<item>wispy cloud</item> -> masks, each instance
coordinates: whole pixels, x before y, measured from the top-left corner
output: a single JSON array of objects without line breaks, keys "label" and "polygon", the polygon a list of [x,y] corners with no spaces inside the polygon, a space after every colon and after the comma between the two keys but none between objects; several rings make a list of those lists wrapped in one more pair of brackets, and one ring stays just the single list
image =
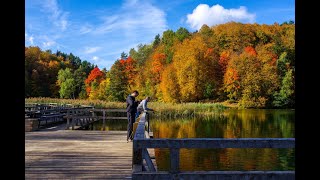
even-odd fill
[{"label": "wispy cloud", "polygon": [[52,38],[46,35],[41,35],[37,37],[39,42],[41,42],[43,48],[51,48],[56,45],[58,45],[55,39],[57,38]]},{"label": "wispy cloud", "polygon": [[44,9],[42,10],[45,12],[50,13],[49,18],[53,23],[55,26],[59,27],[62,31],[66,30],[66,29],[68,25],[68,19],[67,21],[68,12],[66,12],[59,8],[58,5],[57,0],[44,0],[42,4]]},{"label": "wispy cloud", "polygon": [[110,16],[103,16],[104,22],[95,29],[93,33],[100,34],[98,35],[109,33],[120,32],[120,33],[124,32],[124,36],[127,38],[144,37],[149,38],[163,31],[167,28],[165,15],[166,16],[165,12],[151,4],[149,1],[143,1],[135,0],[133,1],[125,0],[118,12]]},{"label": "wispy cloud", "polygon": [[81,35],[89,33],[92,31],[92,26],[91,26],[87,24],[82,26],[81,27],[79,32]]},{"label": "wispy cloud", "polygon": [[47,42],[43,42],[43,46],[46,48],[50,47],[56,44],[56,42],[54,41],[45,41]]},{"label": "wispy cloud", "polygon": [[241,6],[237,9],[226,9],[220,5],[218,4],[214,5],[210,7],[206,4],[199,4],[193,11],[192,13],[187,15],[187,24],[189,24],[191,28],[196,29],[200,29],[204,23],[210,26],[218,24],[220,24],[232,21],[243,22],[248,22],[253,23],[255,20],[255,14],[250,13],[248,12],[246,7],[242,6]]},{"label": "wispy cloud", "polygon": [[95,56],[94,57],[93,55],[92,60],[97,61],[99,60],[99,57]]},{"label": "wispy cloud", "polygon": [[32,45],[34,44],[34,40],[33,42],[34,38],[32,35],[30,37],[26,32],[25,34],[25,41],[30,42],[31,46]]},{"label": "wispy cloud", "polygon": [[96,52],[102,48],[100,47],[85,47],[84,53],[87,54],[95,53]]},{"label": "wispy cloud", "polygon": [[[99,66],[109,68],[120,56],[121,52],[129,52],[130,48],[133,48],[140,44],[150,43],[156,35],[161,33],[168,28],[166,18],[166,13],[162,10],[153,4],[153,1],[143,0],[125,0],[119,4],[114,4],[114,9],[107,6],[101,6],[101,8],[90,9],[86,12],[80,15],[68,9],[63,9],[65,3],[55,0],[36,0],[32,1],[27,8],[41,16],[28,15],[26,19],[26,33],[30,34],[29,31],[36,35],[31,40],[35,44],[44,49],[59,50],[67,53],[71,52],[77,55],[83,60],[87,60]],[[26,39],[26,45],[31,45],[30,39]],[[29,28],[34,25],[37,25],[39,29]]]}]

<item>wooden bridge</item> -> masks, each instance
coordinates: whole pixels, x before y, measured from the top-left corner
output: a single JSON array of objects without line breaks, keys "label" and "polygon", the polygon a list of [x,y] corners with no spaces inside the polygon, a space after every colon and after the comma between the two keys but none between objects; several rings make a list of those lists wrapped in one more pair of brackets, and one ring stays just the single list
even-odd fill
[{"label": "wooden bridge", "polygon": [[[73,131],[68,129],[75,129],[101,119],[105,121],[112,118],[107,118],[106,113],[109,110],[95,109],[78,109],[67,110],[67,124],[63,124],[55,129],[59,129],[51,132],[50,128],[32,132],[26,132],[25,141],[25,173],[26,179],[49,179],[53,178],[58,179],[163,179],[241,179],[245,180],[250,179],[294,179],[295,171],[192,171],[184,172],[179,170],[179,148],[294,148],[295,138],[239,138],[235,139],[213,138],[169,139],[154,139],[149,135],[150,125],[148,113],[143,113],[140,117],[139,122],[135,122],[135,134],[133,142],[126,143],[126,131],[93,131],[77,130]],[[158,171],[155,161],[153,148],[170,148],[170,162],[171,166],[169,171]]]}]

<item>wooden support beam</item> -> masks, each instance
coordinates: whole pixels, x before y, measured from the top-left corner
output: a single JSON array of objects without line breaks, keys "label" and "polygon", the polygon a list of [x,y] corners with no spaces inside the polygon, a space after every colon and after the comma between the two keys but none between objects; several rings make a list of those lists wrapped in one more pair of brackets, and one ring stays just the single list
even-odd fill
[{"label": "wooden support beam", "polygon": [[105,112],[107,111],[103,111],[103,131],[105,131],[106,121],[106,113]]},{"label": "wooden support beam", "polygon": [[148,167],[148,170],[153,172],[157,171],[156,170],[153,164],[148,151],[145,147],[145,149],[143,149],[143,157],[145,160]]},{"label": "wooden support beam", "polygon": [[170,166],[171,164],[170,171],[172,173],[178,173],[179,171],[179,149],[177,148],[170,148]]}]

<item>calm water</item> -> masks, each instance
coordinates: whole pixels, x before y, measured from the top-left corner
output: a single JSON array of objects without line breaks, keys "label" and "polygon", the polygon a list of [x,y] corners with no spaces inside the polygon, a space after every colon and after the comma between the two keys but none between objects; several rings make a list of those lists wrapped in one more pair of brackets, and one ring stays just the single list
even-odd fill
[{"label": "calm water", "polygon": [[[152,119],[151,123],[153,131],[154,138],[268,138],[290,138],[294,137],[295,125],[294,127],[295,117],[295,110],[229,110],[220,115],[204,118],[182,119]],[[269,149],[271,148],[257,149],[249,148],[243,149],[230,148],[226,149],[180,149],[180,169],[185,171],[190,170],[295,170],[295,153],[294,149]],[[169,149],[155,149],[156,162],[159,170],[166,170],[170,167],[169,154]]]},{"label": "calm water", "polygon": [[[295,110],[249,110],[228,110],[220,114],[214,116],[203,118],[181,119],[166,119],[152,118],[150,123],[152,127],[154,138],[268,138],[293,138],[295,131]],[[180,149],[180,170],[186,171],[189,170],[277,170],[295,170],[295,153],[294,149],[258,149],[248,148],[244,149],[229,148],[225,149]],[[168,149],[155,149],[156,162],[159,170],[168,170],[170,166]],[[127,120],[108,120],[106,124],[106,130],[126,130],[127,124]],[[102,130],[102,121],[94,123],[89,129],[96,130]]]}]

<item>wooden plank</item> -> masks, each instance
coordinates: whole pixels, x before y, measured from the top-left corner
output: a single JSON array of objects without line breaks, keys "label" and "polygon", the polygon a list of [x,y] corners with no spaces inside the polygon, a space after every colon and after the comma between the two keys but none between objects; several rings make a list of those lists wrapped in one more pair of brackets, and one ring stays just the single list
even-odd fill
[{"label": "wooden plank", "polygon": [[[89,118],[93,118],[99,120],[103,119],[103,116],[82,116],[77,115],[73,116],[69,116],[71,117],[79,119]],[[117,119],[121,120],[125,120],[128,118],[126,117],[110,117],[107,116],[105,117],[107,121],[109,118],[109,120],[113,119],[117,120]]]},{"label": "wooden plank", "polygon": [[257,179],[280,180],[294,180],[295,178],[295,172],[293,171],[193,171],[191,172],[182,172],[178,174],[173,174],[166,172],[145,172],[133,173],[132,175],[132,179],[138,180],[149,179],[175,179],[194,180],[198,179],[207,180],[233,179],[242,180]]},{"label": "wooden plank", "polygon": [[143,161],[142,158],[142,149],[140,148],[133,148],[132,166],[132,171],[135,172],[141,172],[142,170]]},{"label": "wooden plank", "polygon": [[106,119],[114,119],[123,120],[127,120],[127,117],[108,117],[107,115]]},{"label": "wooden plank", "polygon": [[72,131],[66,130],[50,131],[40,130],[42,131],[30,132],[25,132],[25,175],[26,179],[80,179],[84,178],[93,179],[124,179],[131,178],[132,168],[132,144],[126,142],[126,131]]},{"label": "wooden plank", "polygon": [[[230,139],[222,138],[192,138],[170,139],[143,139],[137,136],[136,142],[133,147],[140,148],[295,148],[295,138],[228,138]],[[136,133],[138,133],[138,128]]]},{"label": "wooden plank", "polygon": [[170,148],[170,171],[171,173],[175,173],[179,172],[179,154],[180,156],[179,149],[177,148]]},{"label": "wooden plank", "polygon": [[148,149],[143,149],[143,156],[147,164],[149,171],[154,171],[152,172],[156,171],[156,170],[152,162],[149,154],[147,150]]},{"label": "wooden plank", "polygon": [[92,111],[99,112],[103,111],[108,112],[126,112],[126,109],[95,109]]},{"label": "wooden plank", "polygon": [[145,117],[146,113],[144,113],[142,114],[137,127],[136,132],[134,136],[134,141],[140,139],[144,139],[145,135]]},{"label": "wooden plank", "polygon": [[106,116],[105,112],[107,111],[103,111],[103,130],[105,130],[106,122]]}]

